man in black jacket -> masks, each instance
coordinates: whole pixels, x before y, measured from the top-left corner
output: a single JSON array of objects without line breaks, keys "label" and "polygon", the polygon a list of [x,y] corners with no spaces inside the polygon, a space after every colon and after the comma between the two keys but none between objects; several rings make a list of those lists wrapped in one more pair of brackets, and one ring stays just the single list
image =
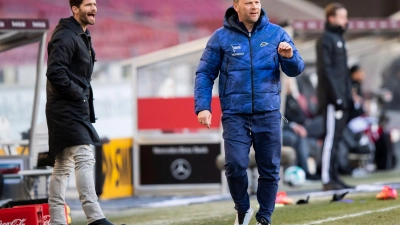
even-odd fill
[{"label": "man in black jacket", "polygon": [[92,47],[90,34],[86,25],[94,25],[97,9],[96,0],[69,0],[73,15],[69,18],[61,19],[53,34],[48,46],[47,93],[46,113],[49,137],[49,157],[55,157],[55,163],[49,186],[50,224],[67,224],[64,209],[66,187],[69,175],[75,170],[77,188],[83,209],[90,225],[113,225],[105,217],[100,207],[94,186],[93,173],[94,157],[90,144],[95,145],[100,143],[97,133],[91,123],[95,123],[95,118],[93,106],[93,94],[90,82],[95,60],[95,53]]},{"label": "man in black jacket", "polygon": [[320,111],[325,117],[325,131],[326,133],[322,155],[322,168],[321,172],[323,185],[325,190],[336,190],[350,187],[340,180],[338,176],[337,161],[337,150],[339,141],[348,121],[349,111],[352,106],[351,83],[349,76],[349,72],[347,64],[347,53],[345,41],[343,35],[347,27],[347,11],[343,5],[336,3],[331,3],[325,8],[326,18],[325,30],[322,36],[318,39],[316,48],[317,52],[318,94],[320,107]]}]

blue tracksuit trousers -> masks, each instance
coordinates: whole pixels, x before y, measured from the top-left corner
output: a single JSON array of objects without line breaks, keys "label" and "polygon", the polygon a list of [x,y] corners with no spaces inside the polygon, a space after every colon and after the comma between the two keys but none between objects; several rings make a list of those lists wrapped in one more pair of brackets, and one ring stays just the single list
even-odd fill
[{"label": "blue tracksuit trousers", "polygon": [[226,175],[230,192],[235,204],[235,209],[239,212],[245,212],[249,209],[250,205],[249,197],[247,192],[248,186],[247,169],[249,161],[249,153],[251,145],[253,146],[259,174],[258,182],[257,197],[260,207],[256,215],[258,222],[262,217],[271,222],[271,216],[274,210],[276,194],[278,189],[281,149],[281,115],[279,111],[271,111],[259,114],[223,114],[222,119],[224,144],[225,146],[225,163]]}]

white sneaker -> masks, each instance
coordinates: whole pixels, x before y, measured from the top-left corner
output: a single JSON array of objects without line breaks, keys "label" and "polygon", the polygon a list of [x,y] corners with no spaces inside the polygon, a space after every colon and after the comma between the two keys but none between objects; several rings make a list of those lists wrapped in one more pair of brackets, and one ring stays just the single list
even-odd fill
[{"label": "white sneaker", "polygon": [[254,212],[252,208],[249,208],[244,216],[243,221],[243,223],[239,223],[239,215],[237,212],[236,219],[234,225],[248,225],[251,219]]}]

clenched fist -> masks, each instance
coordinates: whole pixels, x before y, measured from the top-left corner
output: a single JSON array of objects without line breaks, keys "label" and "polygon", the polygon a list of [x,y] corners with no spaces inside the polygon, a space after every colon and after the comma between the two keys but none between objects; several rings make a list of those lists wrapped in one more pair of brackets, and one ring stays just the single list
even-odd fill
[{"label": "clenched fist", "polygon": [[278,51],[279,55],[280,55],[285,58],[292,58],[293,54],[293,49],[292,47],[289,43],[285,42],[281,42],[278,47]]}]

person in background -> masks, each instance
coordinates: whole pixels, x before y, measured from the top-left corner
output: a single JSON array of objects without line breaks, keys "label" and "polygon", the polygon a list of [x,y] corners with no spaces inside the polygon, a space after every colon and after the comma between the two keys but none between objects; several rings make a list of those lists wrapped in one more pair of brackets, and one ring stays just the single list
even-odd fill
[{"label": "person in background", "polygon": [[349,112],[353,105],[350,76],[347,64],[347,53],[346,44],[343,35],[347,28],[348,21],[347,17],[348,13],[346,9],[342,4],[336,3],[330,3],[325,9],[326,20],[324,32],[317,41],[316,48],[317,57],[318,91],[318,100],[320,112],[324,117],[325,125],[325,137],[323,146],[321,175],[324,190],[335,190],[348,188],[352,187],[343,182],[338,175],[338,152],[339,142],[342,136],[343,131],[347,124],[349,117]]},{"label": "person in background", "polygon": [[[308,160],[311,155],[311,149],[318,151],[317,142],[316,138],[308,136],[310,125],[315,123],[314,118],[308,118],[308,115],[300,105],[298,100],[302,99],[302,97],[298,90],[295,78],[288,78],[286,84],[287,84],[286,91],[286,101],[285,112],[284,114],[288,121],[288,123],[284,123],[282,135],[283,145],[288,146],[294,148],[296,152],[296,156],[297,166],[301,167],[305,171],[307,180],[320,180],[320,176],[309,173]],[[316,124],[317,128],[322,126],[322,123],[318,125]],[[313,151],[314,155],[320,155]],[[315,163],[318,160],[314,159]],[[316,127],[313,124],[312,127]]]},{"label": "person in background", "polygon": [[354,106],[350,113],[349,119],[355,118],[364,114],[363,104],[364,102],[362,90],[362,83],[365,77],[365,73],[361,68],[359,65],[355,65],[350,68],[350,76],[351,80],[352,88],[351,90],[354,103]]}]

